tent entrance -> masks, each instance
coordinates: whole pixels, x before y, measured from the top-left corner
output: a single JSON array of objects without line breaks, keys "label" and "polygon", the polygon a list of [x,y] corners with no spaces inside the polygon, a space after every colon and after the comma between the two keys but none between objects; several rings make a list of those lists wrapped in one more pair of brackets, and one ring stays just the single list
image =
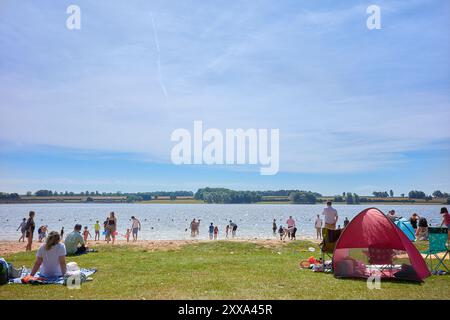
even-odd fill
[{"label": "tent entrance", "polygon": [[379,276],[385,279],[389,278],[413,281],[420,281],[413,267],[406,251],[387,248],[344,248],[336,249],[334,255],[335,268],[334,273],[336,277],[367,278],[374,276]]}]

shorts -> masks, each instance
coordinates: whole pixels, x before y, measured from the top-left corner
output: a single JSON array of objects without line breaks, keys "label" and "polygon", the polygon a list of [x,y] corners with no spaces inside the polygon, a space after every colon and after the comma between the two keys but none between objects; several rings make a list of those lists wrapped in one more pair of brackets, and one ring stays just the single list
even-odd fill
[{"label": "shorts", "polygon": [[133,235],[137,235],[139,230],[139,228],[133,228],[132,231]]},{"label": "shorts", "polygon": [[325,223],[324,229],[325,227],[325,229],[334,230],[336,229],[336,223],[331,224]]}]

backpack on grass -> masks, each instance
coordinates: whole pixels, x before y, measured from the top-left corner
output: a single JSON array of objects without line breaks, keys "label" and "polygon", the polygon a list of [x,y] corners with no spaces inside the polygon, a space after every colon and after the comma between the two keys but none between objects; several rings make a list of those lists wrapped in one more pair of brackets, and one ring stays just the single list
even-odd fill
[{"label": "backpack on grass", "polygon": [[6,261],[2,258],[0,258],[0,285],[4,285],[8,283],[8,273],[9,267]]}]

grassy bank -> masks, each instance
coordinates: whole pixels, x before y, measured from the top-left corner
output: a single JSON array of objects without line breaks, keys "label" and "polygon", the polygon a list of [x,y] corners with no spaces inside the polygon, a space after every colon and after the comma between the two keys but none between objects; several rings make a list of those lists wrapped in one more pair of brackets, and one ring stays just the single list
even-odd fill
[{"label": "grassy bank", "polygon": [[[382,282],[381,290],[368,290],[364,280],[335,279],[332,274],[316,273],[298,268],[298,262],[312,255],[307,247],[318,247],[309,241],[297,241],[284,245],[261,245],[253,243],[228,241],[193,243],[177,249],[150,251],[141,247],[133,246],[99,247],[99,252],[68,259],[68,261],[76,261],[81,267],[94,267],[98,268],[93,281],[83,284],[81,290],[70,290],[64,286],[54,285],[37,286],[25,285],[3,285],[0,290],[0,300],[5,299],[450,299],[450,276],[433,276],[427,279],[424,284],[393,282]],[[6,258],[16,266],[22,265],[31,266],[35,253],[18,253]]]}]

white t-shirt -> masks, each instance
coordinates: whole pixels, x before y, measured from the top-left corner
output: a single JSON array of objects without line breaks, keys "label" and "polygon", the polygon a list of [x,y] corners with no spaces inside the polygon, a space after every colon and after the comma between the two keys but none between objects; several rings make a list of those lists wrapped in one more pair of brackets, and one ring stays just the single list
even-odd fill
[{"label": "white t-shirt", "polygon": [[322,220],[320,218],[316,218],[315,223],[315,228],[321,228],[322,226]]},{"label": "white t-shirt", "polygon": [[324,218],[326,224],[332,224],[336,223],[337,211],[337,210],[331,207],[326,207],[323,211],[323,213],[321,213],[325,216],[325,220]]},{"label": "white t-shirt", "polygon": [[66,255],[66,249],[64,244],[60,243],[54,245],[50,250],[46,250],[45,244],[41,246],[38,250],[36,254],[37,257],[42,257],[43,261],[40,267],[40,275],[47,277],[57,277],[63,275],[61,269],[59,261],[59,257]]}]

